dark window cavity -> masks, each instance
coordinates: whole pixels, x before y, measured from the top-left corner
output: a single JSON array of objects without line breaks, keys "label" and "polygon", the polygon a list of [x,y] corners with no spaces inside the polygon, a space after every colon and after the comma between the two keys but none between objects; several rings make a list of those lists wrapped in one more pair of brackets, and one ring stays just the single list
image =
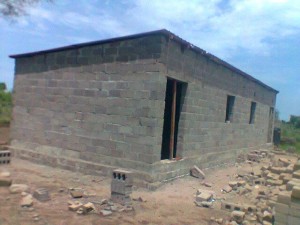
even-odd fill
[{"label": "dark window cavity", "polygon": [[235,96],[232,96],[228,95],[227,98],[226,113],[225,123],[226,122],[232,122],[233,118],[233,112],[234,108]]},{"label": "dark window cavity", "polygon": [[255,116],[256,106],[256,102],[251,102],[250,115],[249,124],[254,124],[255,120]]}]

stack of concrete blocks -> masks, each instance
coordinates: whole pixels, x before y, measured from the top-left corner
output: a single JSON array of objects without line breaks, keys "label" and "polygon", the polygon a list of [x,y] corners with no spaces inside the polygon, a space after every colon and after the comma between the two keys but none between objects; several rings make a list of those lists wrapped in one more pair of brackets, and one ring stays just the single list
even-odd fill
[{"label": "stack of concrete blocks", "polygon": [[120,169],[118,169],[113,171],[112,175],[111,190],[111,200],[114,202],[124,205],[129,205],[131,204],[131,200],[130,195],[132,193],[133,179],[133,174],[132,172]]},{"label": "stack of concrete blocks", "polygon": [[294,166],[294,168],[293,179],[287,183],[287,190],[289,191],[279,193],[277,200],[275,204],[275,224],[278,225],[299,225],[300,223],[300,175],[299,177],[300,171],[300,159]]},{"label": "stack of concrete blocks", "polygon": [[0,165],[7,164],[9,164],[11,161],[11,152],[7,150],[3,151],[0,151]]}]

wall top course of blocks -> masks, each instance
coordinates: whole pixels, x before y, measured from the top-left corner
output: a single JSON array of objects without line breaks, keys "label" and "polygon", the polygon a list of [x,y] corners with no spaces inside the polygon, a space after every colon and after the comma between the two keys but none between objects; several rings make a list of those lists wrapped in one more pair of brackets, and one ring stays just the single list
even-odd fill
[{"label": "wall top course of blocks", "polygon": [[[73,67],[93,64],[97,64],[115,62],[127,62],[148,59],[154,59],[160,62],[163,57],[163,46],[171,40],[180,44],[180,49],[176,50],[176,56],[185,51],[187,52],[185,55],[177,58],[178,59],[191,58],[189,57],[197,58],[197,64],[205,64],[210,61],[218,65],[219,70],[222,70],[222,67],[227,69],[233,72],[232,76],[240,75],[241,78],[244,78],[260,86],[261,87],[277,94],[278,91],[270,87],[246,73],[238,69],[226,62],[196,46],[182,39],[169,31],[164,29],[155,31],[127,36],[91,42],[73,45],[36,52],[14,55],[9,56],[16,59],[16,74],[20,74],[27,73],[47,71],[71,66]],[[187,72],[192,72],[197,68],[191,65],[195,63],[189,60],[186,62],[191,62],[190,65],[186,65]],[[214,66],[212,65],[205,70],[212,70]],[[218,72],[217,74],[211,74],[214,76],[218,76]],[[181,65],[176,63],[178,67]]]}]

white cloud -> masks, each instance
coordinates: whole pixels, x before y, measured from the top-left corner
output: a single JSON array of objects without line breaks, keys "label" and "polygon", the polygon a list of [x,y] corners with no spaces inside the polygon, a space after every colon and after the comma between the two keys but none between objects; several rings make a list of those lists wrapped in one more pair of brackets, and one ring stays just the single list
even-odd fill
[{"label": "white cloud", "polygon": [[36,6],[29,9],[30,17],[24,17],[19,19],[19,27],[24,28],[30,28],[27,32],[42,32],[48,29],[51,24],[66,29],[82,31],[87,31],[87,33],[79,32],[75,38],[79,39],[88,37],[88,31],[96,33],[101,37],[106,38],[157,29],[166,28],[190,42],[206,50],[224,58],[229,58],[241,49],[257,54],[269,54],[272,47],[272,40],[283,38],[287,36],[296,35],[300,33],[300,4],[295,0],[213,0],[209,1],[203,0],[193,0],[189,1],[181,0],[170,0],[166,1],[156,0],[148,1],[144,0],[114,1],[104,1],[91,0],[88,5],[85,1],[78,1],[77,5],[71,0],[61,5],[53,5],[49,4]]}]

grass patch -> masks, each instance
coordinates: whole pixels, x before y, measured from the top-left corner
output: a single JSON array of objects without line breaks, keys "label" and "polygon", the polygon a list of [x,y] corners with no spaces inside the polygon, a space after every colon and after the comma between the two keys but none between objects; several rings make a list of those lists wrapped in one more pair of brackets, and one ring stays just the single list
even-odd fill
[{"label": "grass patch", "polygon": [[9,126],[11,120],[12,104],[12,96],[10,92],[5,91],[5,89],[0,89],[0,126]]},{"label": "grass patch", "polygon": [[293,124],[286,123],[282,123],[281,126],[281,142],[279,146],[282,149],[287,150],[290,148],[295,148],[296,153],[300,153],[300,128],[296,128]]}]

